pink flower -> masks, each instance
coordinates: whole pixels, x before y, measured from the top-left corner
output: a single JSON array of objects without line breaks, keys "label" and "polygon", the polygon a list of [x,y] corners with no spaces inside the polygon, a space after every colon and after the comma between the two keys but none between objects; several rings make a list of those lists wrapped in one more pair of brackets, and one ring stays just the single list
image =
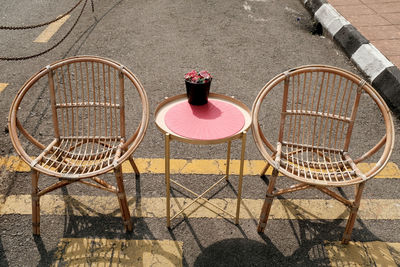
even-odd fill
[{"label": "pink flower", "polygon": [[206,80],[211,78],[211,76],[207,71],[203,70],[204,71],[200,71],[199,74],[201,76],[206,79]]},{"label": "pink flower", "polygon": [[188,75],[190,77],[195,77],[197,75],[197,71],[195,70],[193,70],[189,72],[185,75]]},{"label": "pink flower", "polygon": [[201,76],[196,76],[192,78],[192,82],[195,83],[199,81],[200,77]]},{"label": "pink flower", "polygon": [[190,72],[186,73],[184,77],[186,81],[194,83],[205,83],[210,81],[212,77],[211,76],[207,71],[203,70],[199,72],[198,72],[195,70],[191,70]]}]

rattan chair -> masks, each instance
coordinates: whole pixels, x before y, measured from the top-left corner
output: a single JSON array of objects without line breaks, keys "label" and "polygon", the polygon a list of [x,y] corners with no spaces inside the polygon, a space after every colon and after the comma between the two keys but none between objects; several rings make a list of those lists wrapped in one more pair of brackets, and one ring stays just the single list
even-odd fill
[{"label": "rattan chair", "polygon": [[[373,88],[361,78],[347,71],[334,67],[319,65],[311,65],[292,69],[276,76],[265,85],[258,95],[253,105],[252,112],[252,129],[255,142],[262,155],[268,161],[262,173],[263,176],[269,167],[273,168],[272,174],[270,178],[264,203],[261,212],[258,228],[258,232],[264,232],[271,207],[274,198],[282,194],[310,188],[315,188],[346,205],[351,210],[342,240],[345,244],[349,242],[359,206],[363,189],[366,181],[372,178],[384,168],[388,161],[394,145],[394,128],[392,119],[389,109],[383,100]],[[362,95],[368,98],[371,103],[375,103],[382,116],[384,135],[370,150],[354,158],[349,150],[350,142],[358,109]],[[275,118],[277,127],[272,128],[272,122],[266,122],[267,126],[261,124],[260,120],[273,116],[269,111],[264,111],[270,107],[262,107],[263,102],[272,91],[278,91],[279,99],[274,100],[281,104]],[[342,187],[351,185],[356,186],[354,202],[341,195],[328,187]],[[290,187],[283,189],[276,189],[275,184],[279,173],[298,182]],[[377,163],[368,171],[364,174],[356,165],[372,156],[377,157]],[[273,145],[267,132],[276,129],[275,137],[276,146]],[[379,151],[383,154],[375,153]]]},{"label": "rattan chair", "polygon": [[[123,221],[127,231],[132,231],[132,224],[124,187],[121,164],[125,161],[129,161],[135,173],[139,176],[139,171],[133,160],[132,155],[142,140],[148,125],[149,117],[149,108],[147,96],[140,82],[130,70],[115,61],[103,58],[91,56],[81,56],[64,59],[47,66],[31,77],[22,87],[12,103],[9,115],[9,129],[12,142],[19,156],[31,167],[32,175],[32,214],[33,234],[40,235],[40,208],[39,201],[40,197],[58,188],[77,182],[88,185],[117,194]],[[41,101],[46,97],[42,110],[49,106],[49,116],[52,120],[52,124],[44,130],[48,136],[45,144],[38,140],[40,136],[36,137],[30,132],[35,130],[23,126],[24,122],[28,124],[30,118],[21,118],[17,116],[28,108],[21,103],[31,104],[35,99],[23,99],[43,89],[45,93],[37,98]],[[133,90],[137,98],[139,112],[132,115],[138,119],[133,131],[127,133],[127,126],[132,121],[126,121],[127,98],[128,88]],[[39,173],[59,179],[39,191]],[[117,181],[115,187],[97,176],[113,170]],[[19,139],[24,136],[24,140]]]}]

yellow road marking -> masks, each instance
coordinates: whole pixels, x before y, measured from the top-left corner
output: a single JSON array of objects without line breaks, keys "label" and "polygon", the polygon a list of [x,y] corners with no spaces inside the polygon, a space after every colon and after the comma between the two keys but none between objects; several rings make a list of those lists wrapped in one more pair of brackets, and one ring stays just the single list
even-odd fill
[{"label": "yellow road marking", "polygon": [[351,242],[347,245],[343,245],[338,242],[325,242],[325,247],[332,266],[334,267],[349,266],[385,266],[399,266],[400,262],[400,243],[388,243],[377,241],[371,242]]},{"label": "yellow road marking", "polygon": [[[175,159],[171,159],[171,174],[225,174],[226,160],[222,159],[197,159],[193,160]],[[141,173],[149,173],[160,174],[164,173],[164,158],[136,158],[135,161]],[[16,156],[10,156],[8,157],[0,157],[0,168],[4,167],[9,171],[24,172],[28,172],[31,168]],[[244,166],[244,175],[259,175],[265,165],[265,161],[261,160],[246,160]],[[400,178],[400,171],[398,166],[393,162],[389,162],[386,166],[375,178]],[[239,160],[232,160],[231,163],[230,173],[234,175],[239,175]],[[375,163],[361,163],[358,166],[362,172],[367,172]],[[128,162],[123,162],[123,173],[132,173],[133,170]],[[272,171],[271,168],[267,171],[267,175],[270,175]]]},{"label": "yellow road marking", "polygon": [[62,238],[58,245],[52,266],[133,266],[182,266],[183,242],[170,240],[126,240],[116,239],[94,238]]},{"label": "yellow road marking", "polygon": [[8,85],[8,83],[0,83],[0,92],[2,92]]},{"label": "yellow road marking", "polygon": [[[74,215],[79,216],[97,216],[100,214],[111,216],[120,216],[119,205],[116,196],[90,196],[68,195],[66,196],[49,194],[41,197],[41,214],[46,215],[65,215],[67,209],[71,208]],[[348,210],[340,203],[334,200],[310,199],[278,199],[274,201],[270,215],[270,219],[295,219],[299,220],[308,219],[322,219],[326,220],[341,219],[346,219],[348,216]],[[358,215],[361,219],[368,220],[400,220],[400,200],[396,199],[362,199],[361,205]],[[164,197],[156,198],[144,198],[138,203],[134,197],[128,198],[129,206],[133,216],[140,217],[161,218],[166,217],[165,206],[166,208],[166,200]],[[15,214],[27,215],[31,214],[31,195],[11,195],[6,198],[4,203],[0,204],[0,215]],[[202,206],[198,205],[193,205],[185,211],[185,215],[194,218],[219,218],[228,216],[221,213],[210,205],[206,204]],[[259,214],[263,201],[262,199],[242,199],[242,203],[240,219],[253,219],[258,220]],[[210,199],[212,203],[224,208],[228,212],[235,214],[236,208],[236,198],[225,198],[223,199]],[[172,215],[192,200],[188,198],[173,198],[171,202]]]},{"label": "yellow road marking", "polygon": [[44,43],[48,42],[50,38],[54,35],[61,26],[69,19],[70,15],[67,15],[62,18],[61,19],[50,24],[48,26],[34,41],[34,42],[39,43]]},{"label": "yellow road marking", "polygon": [[400,266],[400,243],[386,243],[388,247],[389,250],[393,256],[394,259],[397,265],[395,266]]}]

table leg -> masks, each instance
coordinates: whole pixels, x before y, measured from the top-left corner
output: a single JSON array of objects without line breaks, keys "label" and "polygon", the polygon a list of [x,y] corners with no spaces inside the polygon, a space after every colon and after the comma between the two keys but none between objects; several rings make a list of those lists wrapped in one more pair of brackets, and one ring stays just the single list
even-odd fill
[{"label": "table leg", "polygon": [[226,169],[226,179],[228,182],[229,177],[230,167],[230,162],[231,146],[231,140],[228,141],[227,154]]},{"label": "table leg", "polygon": [[165,135],[165,173],[166,193],[166,209],[167,215],[166,213],[167,219],[167,227],[170,228],[170,135],[171,134],[167,133]]},{"label": "table leg", "polygon": [[247,133],[248,132],[244,131],[241,138],[242,142],[241,151],[240,165],[239,178],[238,191],[237,200],[237,204],[236,215],[235,224],[238,224],[239,222],[240,208],[241,201],[242,187],[243,178],[244,160],[245,155],[246,139]]}]

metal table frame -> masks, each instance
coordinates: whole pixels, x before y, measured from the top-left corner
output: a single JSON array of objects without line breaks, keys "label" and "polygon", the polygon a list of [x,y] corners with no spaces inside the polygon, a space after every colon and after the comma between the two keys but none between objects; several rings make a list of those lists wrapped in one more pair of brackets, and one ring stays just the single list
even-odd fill
[{"label": "metal table frame", "polygon": [[[219,139],[207,140],[200,140],[183,137],[173,132],[166,126],[164,118],[167,111],[177,104],[187,100],[186,94],[171,97],[166,99],[157,106],[155,113],[155,121],[158,128],[164,135],[165,139],[165,173],[166,193],[167,227],[171,227],[171,220],[178,216],[193,204],[202,200],[225,213],[235,218],[235,224],[239,223],[240,206],[241,200],[244,162],[246,141],[247,131],[251,125],[251,120],[250,109],[241,102],[231,97],[210,93],[209,98],[226,102],[236,106],[242,113],[245,119],[245,123],[241,130],[234,135],[229,137]],[[170,144],[172,140],[178,141],[191,144],[208,145],[227,143],[227,152],[226,171],[225,175],[201,194],[196,193],[190,189],[182,185],[176,181],[170,178]],[[220,207],[209,201],[210,200],[203,196],[226,179],[227,182],[229,178],[230,168],[231,140],[232,141],[237,139],[241,139],[241,151],[239,175],[239,180],[237,198],[236,215],[231,214]],[[171,218],[170,193],[171,183],[181,188],[190,193],[195,197],[191,202],[187,204]]]}]

